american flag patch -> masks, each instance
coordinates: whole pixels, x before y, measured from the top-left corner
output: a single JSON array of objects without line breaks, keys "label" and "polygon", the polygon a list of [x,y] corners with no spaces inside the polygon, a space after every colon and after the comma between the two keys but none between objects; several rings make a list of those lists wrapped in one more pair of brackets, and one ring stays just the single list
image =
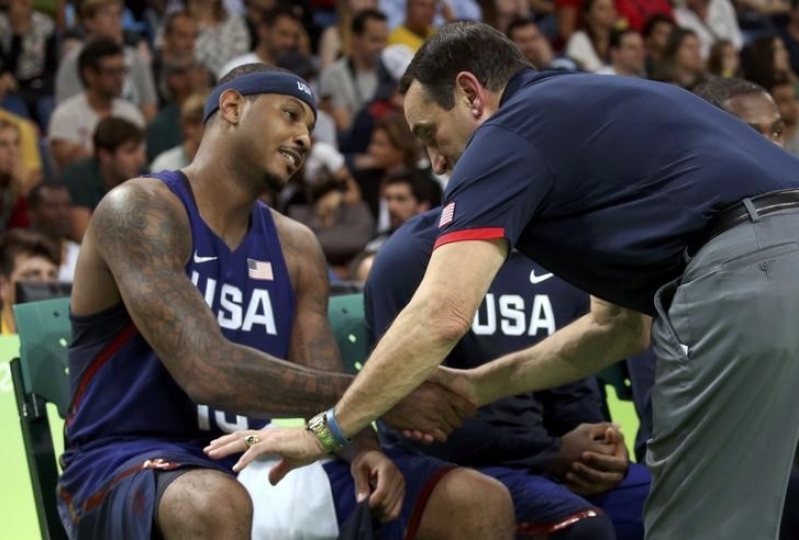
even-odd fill
[{"label": "american flag patch", "polygon": [[454,219],[455,201],[451,202],[442,209],[439,223],[438,227],[442,228],[451,223]]},{"label": "american flag patch", "polygon": [[247,258],[248,268],[248,275],[251,279],[272,281],[274,278],[271,262],[261,261]]}]

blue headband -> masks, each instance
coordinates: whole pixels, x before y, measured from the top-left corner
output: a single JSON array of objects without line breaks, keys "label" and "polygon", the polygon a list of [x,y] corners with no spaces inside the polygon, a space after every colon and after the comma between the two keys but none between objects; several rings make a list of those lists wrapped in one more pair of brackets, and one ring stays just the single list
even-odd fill
[{"label": "blue headband", "polygon": [[219,101],[222,93],[230,89],[236,90],[242,95],[265,94],[280,94],[292,96],[308,104],[312,110],[315,118],[317,114],[315,97],[308,84],[301,78],[293,74],[274,71],[250,73],[236,78],[216,87],[205,101],[203,123],[207,122],[208,118],[219,108]]}]

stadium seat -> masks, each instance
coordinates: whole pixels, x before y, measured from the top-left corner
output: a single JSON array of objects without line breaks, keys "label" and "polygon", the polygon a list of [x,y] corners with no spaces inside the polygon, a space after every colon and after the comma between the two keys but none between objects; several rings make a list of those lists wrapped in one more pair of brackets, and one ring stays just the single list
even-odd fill
[{"label": "stadium seat", "polygon": [[344,365],[347,373],[356,374],[363,367],[363,362],[367,359],[369,351],[364,316],[363,293],[356,293],[331,296],[329,300],[328,316],[331,329],[337,341]]},{"label": "stadium seat", "polygon": [[67,349],[70,337],[70,327],[68,314],[69,297],[15,305],[14,310],[20,342],[20,357],[12,360],[10,364],[14,389],[41,535],[44,540],[66,540],[67,536],[61,524],[56,507],[56,488],[58,472],[53,440],[46,405],[53,402],[60,416],[64,419],[70,403]]}]

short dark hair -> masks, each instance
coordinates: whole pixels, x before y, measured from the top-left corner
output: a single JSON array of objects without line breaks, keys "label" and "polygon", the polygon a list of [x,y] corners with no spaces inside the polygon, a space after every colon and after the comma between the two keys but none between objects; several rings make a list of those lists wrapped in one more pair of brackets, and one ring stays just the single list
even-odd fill
[{"label": "short dark hair", "polygon": [[475,75],[478,81],[490,91],[499,92],[518,71],[533,67],[519,49],[509,38],[496,29],[484,23],[469,21],[459,21],[445,25],[425,42],[415,55],[400,82],[399,91],[405,94],[414,80],[419,81],[428,97],[445,110],[450,110],[454,105],[455,76],[462,71],[467,71]]},{"label": "short dark hair", "polygon": [[14,271],[16,258],[21,254],[33,256],[41,256],[53,262],[56,266],[60,265],[60,250],[57,244],[41,233],[25,229],[15,228],[4,232],[0,238],[0,272],[8,278]]},{"label": "short dark hair", "polygon": [[302,25],[302,19],[293,9],[285,5],[280,5],[270,9],[264,10],[261,17],[261,24],[268,28],[272,28],[280,18],[288,18]]},{"label": "short dark hair", "polygon": [[43,199],[42,192],[47,189],[52,190],[68,190],[67,186],[63,182],[55,180],[48,180],[37,183],[30,191],[28,195],[28,206],[33,209],[38,208]]},{"label": "short dark hair", "polygon": [[631,34],[639,34],[636,30],[628,27],[628,28],[619,29],[615,29],[611,31],[610,35],[609,44],[609,49],[617,49],[621,47],[623,39],[626,35]]},{"label": "short dark hair", "polygon": [[641,33],[644,38],[649,37],[653,32],[656,26],[660,24],[667,24],[674,28],[677,26],[673,18],[667,14],[659,13],[655,13],[646,20]]},{"label": "short dark hair", "polygon": [[123,48],[118,42],[111,38],[98,35],[90,38],[83,47],[78,57],[78,68],[80,79],[84,86],[86,85],[85,70],[90,68],[96,71],[100,71],[100,61],[104,58],[112,56],[124,56]]},{"label": "short dark hair", "polygon": [[351,28],[352,34],[361,35],[365,32],[367,23],[370,20],[375,20],[381,22],[387,22],[387,16],[379,10],[368,8],[360,11],[356,14],[352,21]]},{"label": "short dark hair", "polygon": [[768,94],[767,90],[758,84],[747,80],[736,78],[726,78],[716,77],[700,84],[693,92],[700,97],[719,108],[726,110],[724,104],[731,99],[743,95]]},{"label": "short dark hair", "polygon": [[413,197],[420,203],[428,202],[431,208],[441,204],[443,192],[440,185],[427,174],[420,170],[406,167],[386,177],[385,182],[386,186],[396,184],[404,183],[409,185]]},{"label": "short dark hair", "polygon": [[137,143],[141,143],[144,139],[144,130],[129,120],[119,117],[110,116],[100,120],[95,129],[93,136],[93,141],[95,154],[101,149],[113,153],[123,145],[130,142]]},{"label": "short dark hair", "polygon": [[174,25],[177,20],[181,18],[185,18],[192,19],[191,14],[185,9],[181,9],[170,13],[166,16],[164,23],[164,34],[167,35],[172,33],[174,29]]},{"label": "short dark hair", "polygon": [[505,31],[505,35],[510,39],[513,40],[513,33],[517,30],[531,25],[538,27],[532,19],[521,17],[517,17],[512,20],[508,25]]}]

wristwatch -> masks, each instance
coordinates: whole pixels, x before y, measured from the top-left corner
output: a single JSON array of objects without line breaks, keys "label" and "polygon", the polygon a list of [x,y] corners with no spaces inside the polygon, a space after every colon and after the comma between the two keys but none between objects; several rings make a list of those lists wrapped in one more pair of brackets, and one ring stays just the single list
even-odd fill
[{"label": "wristwatch", "polygon": [[305,428],[315,434],[320,441],[326,453],[336,453],[344,447],[336,438],[328,425],[326,412],[322,412],[311,418]]}]

